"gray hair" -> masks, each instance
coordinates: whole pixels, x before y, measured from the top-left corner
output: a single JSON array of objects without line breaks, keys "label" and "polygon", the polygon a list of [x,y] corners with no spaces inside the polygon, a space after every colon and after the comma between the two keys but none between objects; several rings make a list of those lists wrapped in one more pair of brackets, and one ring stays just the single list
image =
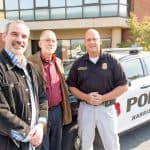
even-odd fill
[{"label": "gray hair", "polygon": [[6,24],[5,31],[4,32],[8,33],[10,25],[15,23],[18,24],[22,24],[26,26],[29,30],[29,34],[30,33],[30,29],[29,28],[25,23],[23,20],[15,20],[11,21]]}]

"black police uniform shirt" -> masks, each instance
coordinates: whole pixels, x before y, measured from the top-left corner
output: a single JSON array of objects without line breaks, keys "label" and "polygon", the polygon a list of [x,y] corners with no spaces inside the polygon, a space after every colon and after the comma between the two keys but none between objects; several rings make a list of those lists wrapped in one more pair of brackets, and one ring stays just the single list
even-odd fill
[{"label": "black police uniform shirt", "polygon": [[113,57],[109,54],[102,54],[99,58],[96,64],[95,64],[89,60],[89,58],[88,54],[86,54],[80,58],[77,60],[76,60],[71,69],[68,76],[67,81],[66,81],[69,87],[75,87],[82,91],[83,92],[88,93],[93,92],[97,92],[100,94],[104,94],[110,91],[116,87],[121,85],[125,85],[127,83],[127,79],[125,74],[119,62]]}]

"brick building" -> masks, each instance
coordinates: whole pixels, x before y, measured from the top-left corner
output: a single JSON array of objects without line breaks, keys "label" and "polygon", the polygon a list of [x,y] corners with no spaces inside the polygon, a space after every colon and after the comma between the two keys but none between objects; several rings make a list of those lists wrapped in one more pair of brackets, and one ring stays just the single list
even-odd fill
[{"label": "brick building", "polygon": [[[150,17],[150,1],[148,0],[131,0],[130,7],[130,12],[131,12],[136,15],[136,16],[138,20],[138,21],[142,21],[144,18],[145,17]],[[123,31],[122,29],[122,41],[126,41],[129,37],[128,29],[124,29]]]},{"label": "brick building", "polygon": [[141,19],[142,21],[144,17],[150,17],[150,1],[148,0],[131,0],[131,12],[132,12],[136,15],[140,22]]}]

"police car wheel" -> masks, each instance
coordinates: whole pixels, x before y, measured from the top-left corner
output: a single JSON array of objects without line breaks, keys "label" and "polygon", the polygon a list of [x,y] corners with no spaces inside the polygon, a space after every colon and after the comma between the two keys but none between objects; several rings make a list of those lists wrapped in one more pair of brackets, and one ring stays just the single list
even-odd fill
[{"label": "police car wheel", "polygon": [[70,131],[72,132],[66,132],[63,134],[62,149],[63,150],[79,150],[80,145],[78,144],[80,144],[78,136],[78,132],[77,129],[73,129],[73,130]]}]

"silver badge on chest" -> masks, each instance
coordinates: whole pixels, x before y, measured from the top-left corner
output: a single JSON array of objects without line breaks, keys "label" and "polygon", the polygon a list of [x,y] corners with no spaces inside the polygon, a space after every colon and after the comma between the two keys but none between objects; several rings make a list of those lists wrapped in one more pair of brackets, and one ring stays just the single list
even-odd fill
[{"label": "silver badge on chest", "polygon": [[102,63],[101,69],[102,68],[103,70],[107,70],[108,66],[107,63]]}]

